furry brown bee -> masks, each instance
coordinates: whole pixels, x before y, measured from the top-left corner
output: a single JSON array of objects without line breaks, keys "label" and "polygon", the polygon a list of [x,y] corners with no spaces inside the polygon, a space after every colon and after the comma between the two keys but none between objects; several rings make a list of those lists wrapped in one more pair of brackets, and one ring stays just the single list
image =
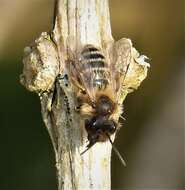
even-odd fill
[{"label": "furry brown bee", "polygon": [[82,154],[92,147],[95,143],[100,142],[110,141],[114,149],[125,166],[125,163],[121,156],[113,144],[110,137],[113,134],[117,131],[119,127],[118,120],[122,113],[122,105],[118,105],[118,94],[121,88],[121,83],[123,79],[120,77],[120,73],[116,72],[114,65],[110,61],[106,59],[106,55],[100,49],[95,47],[92,45],[85,45],[80,51],[77,56],[70,61],[70,75],[72,82],[77,89],[78,93],[77,97],[79,105],[78,108],[80,114],[86,117],[85,122],[85,128],[88,135],[88,139],[89,143],[86,150],[82,152]]}]

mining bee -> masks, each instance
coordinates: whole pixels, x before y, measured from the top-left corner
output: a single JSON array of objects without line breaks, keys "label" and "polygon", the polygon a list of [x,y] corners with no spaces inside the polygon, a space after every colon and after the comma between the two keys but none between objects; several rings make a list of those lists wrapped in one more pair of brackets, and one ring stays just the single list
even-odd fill
[{"label": "mining bee", "polygon": [[[124,166],[125,162],[116,148],[113,143],[110,137],[121,127],[118,121],[121,116],[123,112],[122,104],[119,103],[119,98],[120,94],[123,89],[123,82],[125,78],[126,74],[129,69],[131,53],[132,44],[128,40],[123,43],[124,50],[122,55],[116,54],[118,55],[110,56],[100,48],[98,48],[91,44],[85,45],[74,53],[69,60],[69,69],[71,81],[73,85],[77,90],[77,97],[79,105],[77,108],[80,114],[86,118],[84,123],[87,133],[89,142],[86,149],[81,154],[85,153],[88,150],[94,145],[99,142],[104,142],[108,140],[112,145],[113,149],[116,153],[120,159]],[[108,57],[117,57],[117,64],[115,63],[113,58]],[[121,68],[117,68],[119,64],[122,64]],[[121,62],[120,60],[121,55]]]}]

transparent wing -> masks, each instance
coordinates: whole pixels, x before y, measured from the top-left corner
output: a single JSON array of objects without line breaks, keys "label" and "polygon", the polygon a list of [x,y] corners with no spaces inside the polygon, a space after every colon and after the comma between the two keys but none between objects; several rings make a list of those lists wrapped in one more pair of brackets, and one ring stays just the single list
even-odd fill
[{"label": "transparent wing", "polygon": [[129,69],[132,58],[132,44],[130,39],[122,38],[124,39],[122,39],[118,41],[113,44],[109,45],[108,49],[109,59],[110,68],[111,68],[112,85],[116,101],[118,101],[120,93],[120,92],[123,88],[124,81],[126,77],[127,73]]},{"label": "transparent wing", "polygon": [[92,69],[88,63],[87,65],[87,61],[83,59],[80,55],[81,54],[78,54],[78,58],[76,63],[76,67],[78,74],[79,72],[80,78],[80,82],[83,87],[84,85],[85,90],[92,102],[95,102],[96,92],[95,93],[95,88],[93,86],[93,82],[94,74]]},{"label": "transparent wing", "polygon": [[[95,102],[96,98],[96,95],[103,92],[105,93],[106,90],[109,89],[111,83],[110,72],[111,74],[110,69],[107,62],[106,56],[102,50],[92,45],[84,45],[86,46],[82,49],[89,54],[86,54],[82,56],[81,57],[82,53],[80,53],[78,59],[77,70],[80,71],[81,75],[81,80],[86,89],[87,92],[92,100]],[[86,59],[86,55],[87,55],[89,59]],[[91,51],[86,51],[89,49],[91,49]],[[94,52],[93,50],[94,48]]]},{"label": "transparent wing", "polygon": [[[85,46],[87,47],[89,45],[76,44],[78,43],[73,40],[70,40],[70,44],[68,41],[68,53],[71,61],[69,61],[69,69],[73,79],[72,80],[76,82],[77,85],[87,93],[91,101],[91,102],[95,102],[96,98],[96,89],[93,84],[94,75],[96,74],[90,64],[89,64],[87,59],[86,59],[82,56],[82,52]],[[93,47],[92,45],[91,47]]]},{"label": "transparent wing", "polygon": [[135,89],[137,89],[140,84],[146,77],[147,73],[147,69],[150,65],[150,64],[146,62],[148,58],[144,55],[140,55],[138,51],[132,46],[132,43],[130,39],[123,38],[114,44],[112,50],[113,48],[113,56],[111,64],[112,64],[113,80],[115,83],[115,87],[114,89],[116,93],[117,102],[121,102],[125,99],[126,94],[131,92]]},{"label": "transparent wing", "polygon": [[70,76],[74,85],[79,89],[84,92],[86,92],[92,102],[95,101],[95,94],[92,83],[93,77],[91,73],[91,68],[89,68],[85,73],[83,69],[84,69],[80,60],[76,57],[75,59],[70,59],[69,64],[69,68]]}]

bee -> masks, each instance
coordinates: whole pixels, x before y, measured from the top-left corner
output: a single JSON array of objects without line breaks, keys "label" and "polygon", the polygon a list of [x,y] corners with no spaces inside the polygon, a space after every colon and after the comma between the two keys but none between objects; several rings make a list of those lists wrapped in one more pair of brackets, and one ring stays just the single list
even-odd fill
[{"label": "bee", "polygon": [[[119,102],[119,95],[122,89],[122,84],[129,67],[129,63],[128,59],[131,55],[131,44],[127,43],[124,44],[129,46],[124,46],[125,50],[121,61],[124,62],[122,67],[118,69],[116,63],[110,58],[106,58],[111,56],[106,53],[102,50],[90,44],[83,46],[80,51],[76,53],[76,57],[70,60],[69,65],[70,75],[72,83],[77,90],[78,91],[77,96],[79,106],[77,107],[80,114],[86,118],[84,124],[87,132],[87,136],[89,143],[86,150],[85,150],[80,154],[84,154],[88,150],[94,145],[99,142],[110,141],[114,150],[120,159],[124,166],[126,164],[122,157],[114,145],[110,137],[121,127],[118,121],[121,116],[123,112],[122,106]],[[119,54],[115,56],[119,58]]]}]

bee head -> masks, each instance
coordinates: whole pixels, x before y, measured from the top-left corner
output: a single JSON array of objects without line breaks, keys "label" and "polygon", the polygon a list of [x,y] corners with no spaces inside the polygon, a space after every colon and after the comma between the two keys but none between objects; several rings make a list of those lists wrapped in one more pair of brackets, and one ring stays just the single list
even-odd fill
[{"label": "bee head", "polygon": [[94,116],[96,117],[92,117],[90,120],[86,120],[85,123],[85,127],[88,134],[89,145],[88,143],[87,148],[87,149],[80,154],[83,154],[88,150],[95,144],[98,142],[103,142],[107,140],[110,136],[112,134],[116,131],[117,126],[115,122],[112,120],[108,120],[107,117],[103,116]]},{"label": "bee head", "polygon": [[81,153],[81,155],[85,153],[87,151],[95,144],[98,142],[102,141],[102,137],[104,136],[105,137],[103,141],[105,141],[108,139],[111,144],[113,149],[117,155],[123,165],[126,166],[126,164],[123,158],[113,143],[110,137],[110,135],[114,133],[116,131],[117,125],[113,120],[106,119],[108,118],[104,116],[96,116],[90,119],[91,120],[86,120],[85,123],[85,127],[87,131],[88,135],[89,144],[88,144],[86,149]]},{"label": "bee head", "polygon": [[113,111],[114,109],[114,103],[106,96],[100,96],[100,97],[97,102],[96,104],[96,108],[97,114],[104,116],[110,115]]},{"label": "bee head", "polygon": [[[86,120],[85,123],[85,127],[87,131],[89,136],[91,136],[95,135],[97,138],[101,135],[108,133],[109,134],[113,134],[116,130],[117,126],[115,122],[112,120],[107,119],[107,117],[100,116],[96,116],[90,119],[91,120]],[[90,138],[92,137],[88,137]],[[98,139],[97,140],[98,142]]]}]

